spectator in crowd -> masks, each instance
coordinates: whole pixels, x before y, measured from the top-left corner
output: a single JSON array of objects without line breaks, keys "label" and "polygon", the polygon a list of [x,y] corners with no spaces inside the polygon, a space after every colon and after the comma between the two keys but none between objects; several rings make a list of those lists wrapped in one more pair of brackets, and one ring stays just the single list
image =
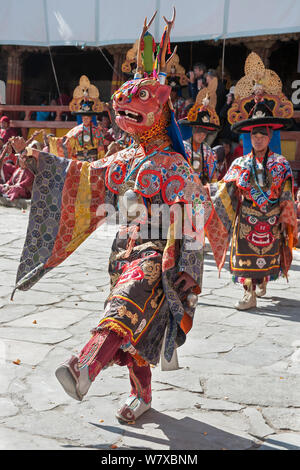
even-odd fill
[{"label": "spectator in crowd", "polygon": [[[52,111],[50,113],[49,120],[55,120],[56,116],[56,112]],[[50,106],[57,106],[57,101],[55,99],[51,99],[50,104]]]},{"label": "spectator in crowd", "polygon": [[[178,75],[176,73],[176,68],[173,64],[170,69],[170,73],[167,78],[168,84],[169,86],[173,87],[177,85],[178,86],[180,86],[180,79]],[[180,95],[181,97],[181,92]]]},{"label": "spectator in crowd", "polygon": [[184,110],[183,115],[184,113],[184,118],[186,117],[189,111],[194,104],[193,100],[191,99],[193,98],[187,98],[186,100],[185,98]]},{"label": "spectator in crowd", "polygon": [[0,152],[1,150],[0,160],[3,164],[9,162],[7,161],[12,161],[13,165],[17,165],[17,158],[10,144],[9,145],[9,140],[5,145],[2,138],[0,138]]},{"label": "spectator in crowd", "polygon": [[220,112],[224,105],[226,101],[226,90],[222,80],[219,79],[217,73],[214,69],[209,69],[207,73],[205,75],[205,79],[208,85],[215,78],[217,78],[218,82],[216,93],[217,97],[216,110],[217,114],[220,115]]},{"label": "spectator in crowd", "polygon": [[206,87],[207,85],[207,83],[204,77],[203,75],[203,77],[198,79],[197,82],[197,86],[198,92],[202,89]]},{"label": "spectator in crowd", "polygon": [[1,162],[3,158],[3,163],[7,163],[9,159],[11,161],[12,161],[14,165],[17,165],[17,158],[11,145],[9,145],[9,141],[4,144],[4,142],[2,138],[0,138],[0,150],[1,154],[0,156],[0,160]]},{"label": "spectator in crowd", "polygon": [[184,118],[185,116],[185,110],[186,110],[184,98],[180,97],[179,94],[180,86],[176,85],[171,88],[171,92],[170,96],[171,100],[174,110],[175,114],[175,118],[178,120]]},{"label": "spectator in crowd", "polygon": [[228,121],[228,112],[232,105],[234,100],[234,87],[231,87],[230,91],[229,92],[226,96],[226,100],[219,113],[220,120],[221,124],[221,130],[219,134],[219,138],[224,139],[228,139],[232,141],[236,141],[237,137],[231,130],[231,126],[229,122]]},{"label": "spectator in crowd", "polygon": [[0,193],[6,200],[13,201],[20,198],[27,199],[31,198],[31,192],[33,184],[34,178],[34,174],[27,168],[25,164],[25,160],[19,155],[18,161],[19,165],[15,170],[12,175],[10,179],[4,184],[0,184]]},{"label": "spectator in crowd", "polygon": [[2,116],[0,120],[0,128],[1,126],[0,134],[0,139],[1,137],[4,144],[7,142],[10,137],[17,136],[17,133],[15,129],[11,127],[10,126],[10,119],[6,116]]},{"label": "spectator in crowd", "polygon": [[104,135],[104,145],[105,153],[107,152],[109,144],[113,142],[114,141],[113,130],[111,126],[111,121],[109,115],[107,111],[103,111],[100,116],[99,122],[102,129],[102,131]]},{"label": "spectator in crowd", "polygon": [[224,177],[231,165],[231,164],[234,160],[234,158],[232,152],[232,146],[231,141],[227,139],[223,139],[221,142],[222,147],[223,145],[225,155],[223,161],[219,163],[219,175],[218,180],[220,180]]},{"label": "spectator in crowd", "polygon": [[223,146],[224,145],[217,145],[212,148],[212,149],[215,153],[217,156],[218,165],[219,167],[219,163],[223,162],[225,158],[225,150]]},{"label": "spectator in crowd", "polygon": [[[57,100],[57,105],[62,106],[68,106],[69,104],[72,99],[69,95],[67,91],[68,90],[62,89],[62,91]],[[70,112],[65,112],[67,113],[62,113],[61,118],[63,120],[64,120],[68,121],[73,119],[73,118]]]},{"label": "spectator in crowd", "polygon": [[217,157],[215,153],[207,143],[207,136],[218,130],[218,118],[214,108],[209,105],[209,100],[203,100],[203,104],[199,107],[197,103],[190,108],[186,119],[183,119],[179,121],[183,134],[186,126],[192,130],[192,134],[191,137],[184,141],[185,152],[190,164],[198,175],[203,185],[210,183],[216,182],[218,177],[218,172]]},{"label": "spectator in crowd", "polygon": [[12,151],[12,147],[8,141],[1,149],[0,162],[0,184],[5,184],[11,177],[16,168],[15,163],[14,161],[10,159],[10,155],[14,155]]},{"label": "spectator in crowd", "polygon": [[0,137],[0,150],[1,154],[0,159],[3,158],[2,155],[2,151],[5,150],[4,147],[5,146],[3,138]]},{"label": "spectator in crowd", "polygon": [[15,166],[13,161],[12,160],[8,160],[4,163],[0,162],[0,184],[4,184],[7,183],[13,174],[17,167]]},{"label": "spectator in crowd", "polygon": [[233,158],[235,159],[244,155],[243,150],[243,140],[242,136],[239,136],[239,143],[235,148],[233,154]]},{"label": "spectator in crowd", "polygon": [[69,95],[67,91],[68,90],[62,89],[62,91],[57,100],[57,104],[61,106],[68,106],[72,98]]},{"label": "spectator in crowd", "polygon": [[218,145],[212,148],[217,157],[217,166],[218,182],[221,178],[222,180],[221,174],[221,170],[223,170],[223,168],[225,157],[225,150],[223,146],[224,145]]},{"label": "spectator in crowd", "polygon": [[[50,117],[50,112],[46,111],[38,111],[36,114],[36,120],[39,121],[47,121]],[[45,106],[47,105],[47,101],[46,97],[43,97],[41,101],[40,107],[41,106]]]},{"label": "spectator in crowd", "polygon": [[109,115],[107,111],[103,111],[100,116],[100,124],[103,130],[109,130],[111,127],[111,123]]},{"label": "spectator in crowd", "polygon": [[[9,140],[2,148],[0,156],[0,201],[1,205],[18,207],[21,208],[26,209],[27,205],[26,200],[31,197],[31,193],[34,177],[34,167],[31,171],[27,164],[26,168],[21,156],[15,152]],[[26,146],[34,148],[41,150],[41,144],[36,140],[33,139],[43,131],[35,131],[29,140],[26,141]]]},{"label": "spectator in crowd", "polygon": [[[0,156],[0,184],[4,185],[9,182],[14,173],[19,167],[18,154],[15,154],[10,142],[9,140],[2,148]],[[36,136],[40,134],[43,131],[39,130],[34,132],[31,137],[31,138],[26,141],[27,146],[41,150],[41,144],[36,140],[34,140]]]},{"label": "spectator in crowd", "polygon": [[188,84],[188,89],[190,98],[192,98],[194,102],[200,89],[206,86],[205,77],[205,75],[207,71],[207,69],[205,65],[200,63],[198,63],[193,66],[193,71],[190,71],[187,75],[189,83]]},{"label": "spectator in crowd", "polygon": [[184,141],[184,145],[186,154],[187,155],[192,166],[199,176],[202,184],[212,183],[217,181],[218,173],[217,162],[217,158],[215,153],[205,141],[207,137],[208,132],[203,129],[204,128],[194,126],[193,131],[193,135],[192,139],[188,141]]}]

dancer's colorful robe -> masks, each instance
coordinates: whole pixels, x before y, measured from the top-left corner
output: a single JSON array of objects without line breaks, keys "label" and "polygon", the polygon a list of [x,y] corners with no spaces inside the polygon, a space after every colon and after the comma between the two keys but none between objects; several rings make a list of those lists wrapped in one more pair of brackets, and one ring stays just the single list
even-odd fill
[{"label": "dancer's colorful robe", "polygon": [[[187,272],[197,283],[196,293],[200,292],[203,262],[198,244],[203,242],[203,225],[211,212],[211,205],[197,176],[183,157],[169,149],[161,151],[151,143],[151,156],[145,159],[144,147],[127,149],[100,161],[91,163],[74,161],[39,152],[33,151],[38,157],[37,166],[28,231],[17,276],[16,289],[27,290],[47,272],[65,259],[104,221],[106,214],[102,208],[104,203],[116,207],[124,178],[133,172],[133,187],[147,207],[164,203],[169,207],[178,203],[186,207],[189,215],[183,224],[181,215],[172,217],[167,235],[158,239],[146,238],[138,233],[142,224],[131,224],[121,227],[113,243],[109,266],[111,281],[111,291],[105,305],[105,312],[99,323],[98,328],[108,328],[128,338],[139,357],[151,364],[156,364],[159,359],[164,333],[167,327],[165,357],[170,360],[175,346],[181,345],[185,340],[185,334],[191,326],[193,309],[187,307],[174,285],[178,272]],[[196,232],[191,229],[196,216],[203,218]],[[182,227],[183,232],[182,240],[176,239],[175,232]],[[190,242],[195,235],[198,249]],[[133,234],[126,239],[122,236],[126,231]]]},{"label": "dancer's colorful robe", "polygon": [[216,154],[205,141],[202,145],[202,152],[201,148],[197,151],[192,151],[192,146],[191,139],[184,141],[184,147],[190,163],[193,157],[198,159],[200,165],[199,169],[195,170],[199,176],[201,181],[205,181],[211,183],[216,182],[218,178],[218,163]]},{"label": "dancer's colorful robe", "polygon": [[58,137],[48,137],[49,141],[49,148],[51,153],[57,156],[76,159],[82,161],[94,161],[104,157],[105,153],[104,142],[104,135],[101,127],[92,125],[88,128],[81,124],[71,129],[64,137],[56,138]]}]

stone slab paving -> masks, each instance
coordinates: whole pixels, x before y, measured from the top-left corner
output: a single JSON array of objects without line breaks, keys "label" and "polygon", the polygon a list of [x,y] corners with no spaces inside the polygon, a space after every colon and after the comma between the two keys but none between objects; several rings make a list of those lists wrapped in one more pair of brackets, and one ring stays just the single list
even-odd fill
[{"label": "stone slab paving", "polygon": [[63,392],[54,375],[57,365],[81,349],[89,337],[89,332],[97,323],[109,290],[107,263],[114,231],[112,226],[100,228],[68,259],[58,268],[50,272],[29,292],[16,292],[13,303],[10,298],[27,226],[28,211],[0,207],[1,224],[0,231],[0,449],[110,449],[112,445],[120,449],[190,450],[255,449],[267,450],[300,448],[300,253],[296,251],[288,285],[283,279],[269,285],[266,297],[258,300],[258,308],[239,313],[233,306],[242,293],[240,287],[233,285],[226,265],[219,279],[212,254],[206,253],[203,292],[199,299],[193,328],[184,344],[178,351],[180,369],[176,371],[161,371],[159,366],[152,368],[153,382],[153,408],[134,425],[121,425],[114,416],[116,409],[129,390],[127,369],[115,366],[103,371],[98,377],[82,402],[76,402]]}]

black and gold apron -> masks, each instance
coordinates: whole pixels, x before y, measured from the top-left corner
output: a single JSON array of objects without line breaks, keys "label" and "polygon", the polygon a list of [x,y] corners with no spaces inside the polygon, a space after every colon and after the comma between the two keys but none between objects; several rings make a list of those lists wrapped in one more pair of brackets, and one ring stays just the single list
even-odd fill
[{"label": "black and gold apron", "polygon": [[230,258],[230,268],[232,273],[236,276],[241,277],[261,279],[267,276],[274,278],[278,277],[280,268],[280,233],[278,221],[280,214],[280,210],[279,203],[274,205],[269,203],[263,207],[263,212],[258,206],[254,206],[252,201],[244,197],[236,222],[233,235]]}]

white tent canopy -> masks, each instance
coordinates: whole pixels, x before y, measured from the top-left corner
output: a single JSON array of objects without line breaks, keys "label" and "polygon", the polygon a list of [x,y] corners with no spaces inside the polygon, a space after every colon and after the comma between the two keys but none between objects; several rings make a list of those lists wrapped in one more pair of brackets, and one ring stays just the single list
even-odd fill
[{"label": "white tent canopy", "polygon": [[177,16],[171,39],[174,42],[241,37],[269,34],[276,34],[300,32],[300,0],[153,0],[8,0],[0,0],[0,44],[43,46],[76,45],[101,46],[135,42],[140,33],[145,15],[150,19],[154,11],[158,9],[158,14],[150,30],[158,42],[165,26],[163,16],[171,18],[173,4],[176,8]]}]

